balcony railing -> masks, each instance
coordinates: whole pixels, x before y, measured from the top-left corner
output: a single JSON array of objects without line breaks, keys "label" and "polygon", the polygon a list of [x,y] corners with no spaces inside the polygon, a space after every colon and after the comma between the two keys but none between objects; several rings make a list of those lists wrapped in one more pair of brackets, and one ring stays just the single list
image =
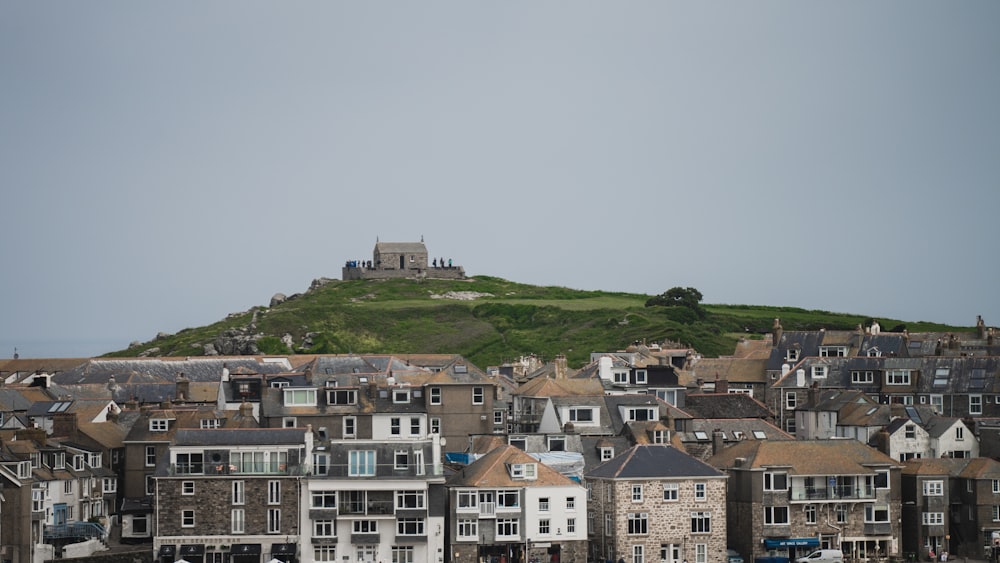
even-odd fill
[{"label": "balcony railing", "polygon": [[810,488],[792,486],[790,499],[794,501],[850,500],[876,499],[875,490],[867,487],[860,487],[844,485],[837,485],[839,486]]},{"label": "balcony railing", "polygon": [[301,465],[275,462],[257,462],[242,464],[230,463],[208,464],[175,464],[170,466],[168,474],[172,476],[195,475],[207,475],[211,476],[222,475],[244,475],[248,474],[269,475],[301,475],[303,469]]},{"label": "balcony railing", "polygon": [[105,529],[101,524],[90,522],[73,522],[73,523],[57,525],[46,525],[43,534],[45,543],[51,543],[50,540],[64,538],[95,538],[102,539],[107,537],[107,533]]},{"label": "balcony railing", "polygon": [[342,515],[390,515],[394,513],[394,505],[392,501],[346,501],[339,504],[339,513]]}]

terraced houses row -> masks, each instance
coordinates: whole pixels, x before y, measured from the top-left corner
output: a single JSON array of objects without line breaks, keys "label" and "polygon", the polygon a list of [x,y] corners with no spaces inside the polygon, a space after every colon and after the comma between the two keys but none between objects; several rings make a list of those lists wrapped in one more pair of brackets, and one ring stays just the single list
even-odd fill
[{"label": "terraced houses row", "polygon": [[977,557],[1000,536],[1000,468],[995,460],[1000,394],[992,329],[937,335],[882,332],[877,325],[855,331],[784,332],[777,321],[773,336],[741,342],[730,358],[700,358],[694,350],[636,344],[621,352],[595,353],[588,365],[573,370],[560,358],[480,369],[457,355],[367,355],[161,359],[19,360],[0,363],[0,561],[26,563],[90,553],[113,541],[138,542],[162,563],[383,562],[649,561],[723,563],[733,551],[745,558],[800,555],[816,547],[840,549],[850,558],[865,560],[887,556],[925,558],[932,550]]}]

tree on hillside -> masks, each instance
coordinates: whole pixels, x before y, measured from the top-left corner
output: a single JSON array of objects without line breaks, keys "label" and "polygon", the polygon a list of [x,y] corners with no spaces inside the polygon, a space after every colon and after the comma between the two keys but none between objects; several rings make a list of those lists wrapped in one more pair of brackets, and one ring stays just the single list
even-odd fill
[{"label": "tree on hillside", "polygon": [[690,309],[697,314],[698,318],[704,319],[706,315],[700,304],[703,297],[702,293],[696,289],[691,287],[684,288],[678,287],[674,287],[661,294],[653,297],[646,301],[645,306],[648,307],[656,306],[675,307],[684,307]]}]

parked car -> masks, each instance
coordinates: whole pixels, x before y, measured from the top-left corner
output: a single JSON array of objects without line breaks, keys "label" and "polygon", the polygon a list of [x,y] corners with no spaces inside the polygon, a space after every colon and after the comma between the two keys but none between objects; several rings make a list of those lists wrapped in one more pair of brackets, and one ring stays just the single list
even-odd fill
[{"label": "parked car", "polygon": [[796,563],[843,563],[843,554],[840,550],[834,549],[819,549],[807,555],[796,559]]},{"label": "parked car", "polygon": [[732,549],[727,549],[727,563],[744,563],[744,560],[740,554],[736,551]]}]

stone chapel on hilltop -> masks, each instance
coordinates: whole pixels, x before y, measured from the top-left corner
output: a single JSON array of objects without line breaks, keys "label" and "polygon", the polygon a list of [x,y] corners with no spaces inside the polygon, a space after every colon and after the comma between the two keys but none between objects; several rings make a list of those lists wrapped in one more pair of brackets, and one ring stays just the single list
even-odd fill
[{"label": "stone chapel on hilltop", "polygon": [[452,258],[430,257],[422,238],[420,242],[382,242],[377,239],[372,260],[348,260],[342,270],[342,280],[416,278],[465,279],[464,267],[452,264]]}]

